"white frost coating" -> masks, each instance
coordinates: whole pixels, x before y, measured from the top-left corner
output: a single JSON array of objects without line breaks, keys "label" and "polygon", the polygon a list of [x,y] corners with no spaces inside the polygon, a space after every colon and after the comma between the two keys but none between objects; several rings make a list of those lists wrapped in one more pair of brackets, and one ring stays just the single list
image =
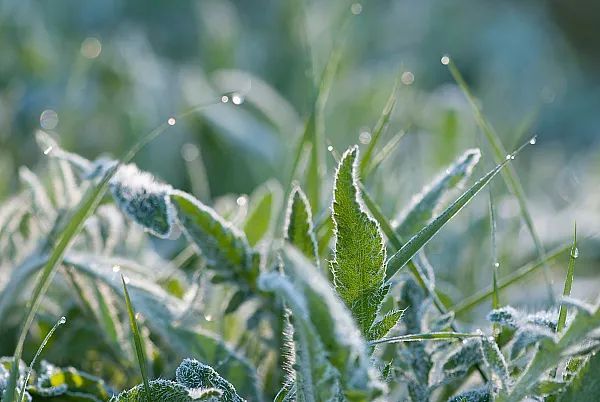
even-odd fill
[{"label": "white frost coating", "polygon": [[[431,218],[435,217],[439,212],[439,208],[443,203],[445,197],[451,188],[461,188],[464,184],[481,158],[481,151],[477,148],[472,148],[466,150],[461,157],[436,176],[432,182],[424,187],[419,193],[413,196],[408,206],[402,210],[395,220],[401,226],[412,213],[419,213],[419,209],[423,209],[433,208]],[[427,197],[431,197],[431,199],[424,202]],[[453,183],[451,182],[458,178],[457,182]]]},{"label": "white frost coating", "polygon": [[110,189],[117,206],[128,216],[157,237],[166,238],[171,235],[174,225],[175,210],[170,201],[169,195],[172,191],[172,187],[156,180],[153,175],[139,170],[134,164],[120,166],[109,184]]}]

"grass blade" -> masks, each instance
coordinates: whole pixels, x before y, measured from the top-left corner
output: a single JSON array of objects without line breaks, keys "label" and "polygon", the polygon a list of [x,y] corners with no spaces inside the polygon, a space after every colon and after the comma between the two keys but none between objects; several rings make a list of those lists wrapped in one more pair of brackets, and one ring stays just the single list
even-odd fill
[{"label": "grass blade", "polygon": [[428,341],[443,341],[457,339],[476,338],[484,336],[480,334],[469,333],[449,332],[434,332],[432,333],[427,333],[413,334],[397,336],[371,341],[370,340],[369,345],[373,345],[387,343],[417,342]]},{"label": "grass blade", "polygon": [[58,320],[45,337],[43,341],[40,345],[29,366],[18,397],[18,401],[23,401],[25,394],[26,388],[34,366],[41,353],[51,337],[60,325],[66,323],[66,318],[63,316]]},{"label": "grass blade", "polygon": [[490,188],[489,195],[490,226],[491,247],[492,263],[492,287],[493,291],[492,300],[492,308],[497,309],[500,307],[499,294],[497,279],[497,276],[499,265],[497,253],[496,232],[496,221],[494,200],[493,195]]},{"label": "grass blade", "polygon": [[125,300],[130,324],[135,346],[137,358],[138,361],[143,382],[147,401],[151,402],[150,386],[147,374],[147,360],[142,339],[140,334],[135,315],[136,315],[128,292],[125,277],[121,275]]},{"label": "grass blade", "polygon": [[390,279],[414,257],[421,248],[425,246],[434,235],[448,222],[490,182],[502,169],[509,160],[504,161],[484,176],[465,192],[436,218],[414,236],[399,250],[388,260],[387,280]]},{"label": "grass blade", "polygon": [[[575,261],[578,257],[577,238],[577,228],[575,223],[574,232],[574,238],[570,253],[569,260],[568,268],[565,280],[563,292],[563,297],[567,297],[570,296],[574,275]],[[564,328],[566,323],[567,313],[567,305],[561,304],[559,311],[559,316],[557,326],[557,333],[561,333]]]},{"label": "grass blade", "polygon": [[387,129],[391,115],[397,102],[397,94],[401,77],[397,77],[394,83],[392,90],[379,118],[373,130],[371,139],[360,163],[360,177],[366,177],[367,173],[372,170],[373,164],[373,154],[381,136]]},{"label": "grass blade", "polygon": [[[537,261],[524,265],[505,277],[498,280],[498,290],[501,290],[518,282],[549,262],[555,259],[570,249],[571,245],[570,244],[561,246],[547,253],[543,259],[538,259]],[[494,291],[492,286],[486,288],[465,299],[460,303],[454,306],[452,309],[457,315],[470,310],[493,295]]]},{"label": "grass blade", "polygon": [[[487,139],[492,149],[496,163],[500,163],[506,155],[506,150],[497,133],[491,124],[486,118],[476,101],[471,91],[454,62],[449,58],[447,63],[449,70],[470,104],[477,122]],[[509,166],[509,168],[503,171],[503,177],[507,186],[517,199],[520,207],[521,213],[533,240],[540,259],[544,260],[545,251],[536,230],[526,202],[524,191],[521,183],[514,167]],[[544,265],[544,274],[548,289],[550,300],[554,300],[548,268]],[[535,138],[531,138],[530,142],[535,145]]]}]

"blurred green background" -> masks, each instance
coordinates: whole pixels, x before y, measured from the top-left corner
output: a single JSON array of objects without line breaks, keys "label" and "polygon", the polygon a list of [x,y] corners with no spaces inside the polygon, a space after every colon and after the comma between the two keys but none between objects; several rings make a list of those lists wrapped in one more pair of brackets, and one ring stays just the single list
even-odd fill
[{"label": "blurred green background", "polygon": [[[166,120],[194,106],[218,100],[222,94],[235,92],[242,104],[217,104],[198,111],[147,147],[136,160],[141,167],[179,188],[194,189],[205,165],[211,196],[248,193],[271,176],[283,182],[294,144],[311,109],[315,77],[320,75],[334,48],[342,55],[324,114],[325,136],[339,152],[354,143],[368,142],[368,132],[375,123],[398,75],[403,79],[387,138],[403,129],[407,133],[396,151],[385,163],[371,187],[388,216],[392,217],[439,171],[469,147],[482,147],[483,157],[475,176],[492,167],[492,158],[465,99],[439,57],[450,53],[509,150],[537,133],[538,142],[515,161],[539,232],[547,248],[570,241],[575,219],[583,241],[574,295],[596,295],[599,251],[595,237],[600,222],[600,69],[600,2],[570,1],[381,0],[358,3],[343,1],[285,0],[69,1],[2,0],[0,10],[0,200],[18,189],[18,166],[25,165],[43,171],[43,155],[35,144],[34,134],[40,127],[56,135],[64,148],[93,159],[102,154],[120,155],[138,138]],[[427,250],[447,292],[458,299],[491,282],[487,197],[481,196],[437,237]],[[536,256],[529,236],[522,222],[517,204],[500,178],[494,184],[498,210],[498,234],[502,275]],[[524,293],[522,287],[511,298],[517,302],[532,302],[539,285]],[[561,259],[553,271],[558,293],[567,264]],[[329,177],[336,162],[327,154]]]}]

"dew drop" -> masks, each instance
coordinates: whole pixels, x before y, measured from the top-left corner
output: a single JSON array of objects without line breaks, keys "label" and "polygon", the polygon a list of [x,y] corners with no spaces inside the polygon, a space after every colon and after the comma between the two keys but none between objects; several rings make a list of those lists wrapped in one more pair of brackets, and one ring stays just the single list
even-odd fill
[{"label": "dew drop", "polygon": [[59,122],[59,118],[57,112],[51,109],[47,109],[42,112],[40,116],[40,125],[43,129],[52,130],[57,126]]},{"label": "dew drop", "polygon": [[535,145],[537,143],[537,139],[535,136],[531,138],[529,142],[531,145]]},{"label": "dew drop", "polygon": [[189,143],[185,143],[181,148],[181,154],[184,160],[188,162],[190,162],[198,158],[200,153],[198,148],[195,144]]},{"label": "dew drop", "polygon": [[63,316],[59,319],[58,324],[61,325],[66,323],[66,318],[67,317]]},{"label": "dew drop", "polygon": [[575,259],[579,257],[579,251],[577,247],[572,251],[571,256],[573,256],[571,257]]},{"label": "dew drop", "polygon": [[409,71],[405,71],[401,76],[401,82],[406,85],[410,85],[414,82],[415,78],[413,73]]},{"label": "dew drop", "polygon": [[443,55],[440,60],[443,65],[448,65],[450,62],[450,57],[447,55]]},{"label": "dew drop", "polygon": [[511,160],[515,160],[515,157],[517,157],[513,154],[511,154],[510,157]]},{"label": "dew drop", "polygon": [[236,201],[237,205],[241,207],[247,204],[247,196],[243,195],[241,196],[239,196]]},{"label": "dew drop", "polygon": [[124,279],[125,284],[129,284],[130,282],[130,281],[129,277],[125,276]]},{"label": "dew drop", "polygon": [[116,273],[120,272],[121,267],[118,265],[114,265],[112,266],[112,270],[115,274]]},{"label": "dew drop", "polygon": [[494,265],[495,268],[499,268],[500,265],[499,262],[495,262]]},{"label": "dew drop", "polygon": [[44,155],[46,155],[50,154],[53,149],[53,146],[48,146],[43,152]]},{"label": "dew drop", "polygon": [[167,125],[174,126],[176,123],[176,119],[174,117],[170,117],[167,122],[169,124]]},{"label": "dew drop", "polygon": [[221,98],[221,102],[223,103],[227,103],[229,101],[229,97],[227,95],[223,95]]},{"label": "dew drop", "polygon": [[244,101],[244,97],[237,93],[232,95],[232,103],[236,105],[239,105],[243,103]]},{"label": "dew drop", "polygon": [[365,130],[359,134],[359,142],[363,144],[368,144],[371,140],[372,137],[370,132]]},{"label": "dew drop", "polygon": [[363,9],[362,4],[358,3],[353,3],[351,6],[351,12],[353,15],[357,15],[361,14]]},{"label": "dew drop", "polygon": [[138,321],[140,321],[143,317],[141,313],[139,312],[138,311],[135,315],[135,319]]},{"label": "dew drop", "polygon": [[101,42],[97,38],[93,37],[87,37],[82,43],[80,48],[80,52],[82,56],[88,59],[95,59],[100,55],[102,48]]},{"label": "dew drop", "polygon": [[334,149],[332,145],[329,145],[327,148],[327,149],[329,152],[333,152]]},{"label": "dew drop", "polygon": [[213,317],[210,315],[206,315],[205,317],[206,321],[210,321],[209,322],[213,320]]}]

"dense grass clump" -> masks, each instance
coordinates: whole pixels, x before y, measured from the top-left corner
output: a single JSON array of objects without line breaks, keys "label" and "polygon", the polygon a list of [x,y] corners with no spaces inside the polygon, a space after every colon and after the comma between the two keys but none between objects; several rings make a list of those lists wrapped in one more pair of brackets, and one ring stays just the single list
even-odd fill
[{"label": "dense grass clump", "polygon": [[[593,400],[600,386],[594,375],[598,362],[600,307],[570,297],[578,250],[576,237],[571,246],[546,254],[531,220],[512,161],[527,144],[508,154],[452,64],[453,72],[471,100],[479,122],[493,149],[489,171],[473,181],[474,169],[486,156],[478,149],[468,149],[389,220],[376,200],[374,174],[389,154],[389,144],[379,145],[395,103],[395,87],[362,159],[359,146],[350,146],[341,156],[330,146],[338,168],[328,176],[323,161],[325,145],[317,116],[328,85],[325,73],[317,102],[291,159],[290,180],[282,185],[271,179],[248,197],[224,198],[213,204],[163,183],[131,162],[137,152],[150,139],[175,124],[175,117],[142,140],[120,160],[101,159],[92,161],[66,151],[48,134],[40,132],[37,136],[54,174],[39,177],[28,170],[22,170],[23,190],[0,208],[0,320],[10,342],[17,339],[13,355],[0,359],[0,394],[3,402],[28,401],[327,401],[448,400],[452,401]],[[493,289],[456,304],[436,286],[436,270],[428,260],[425,245],[500,174],[516,196],[540,258],[508,278],[493,276]],[[531,273],[567,248],[572,252],[562,299],[541,311],[530,312],[500,303],[499,291]],[[487,328],[469,332],[455,316],[490,298],[494,300]],[[491,228],[495,240],[494,203],[490,196]],[[37,363],[37,356],[47,354],[58,361]],[[178,250],[175,258],[166,258],[168,248]]]}]

